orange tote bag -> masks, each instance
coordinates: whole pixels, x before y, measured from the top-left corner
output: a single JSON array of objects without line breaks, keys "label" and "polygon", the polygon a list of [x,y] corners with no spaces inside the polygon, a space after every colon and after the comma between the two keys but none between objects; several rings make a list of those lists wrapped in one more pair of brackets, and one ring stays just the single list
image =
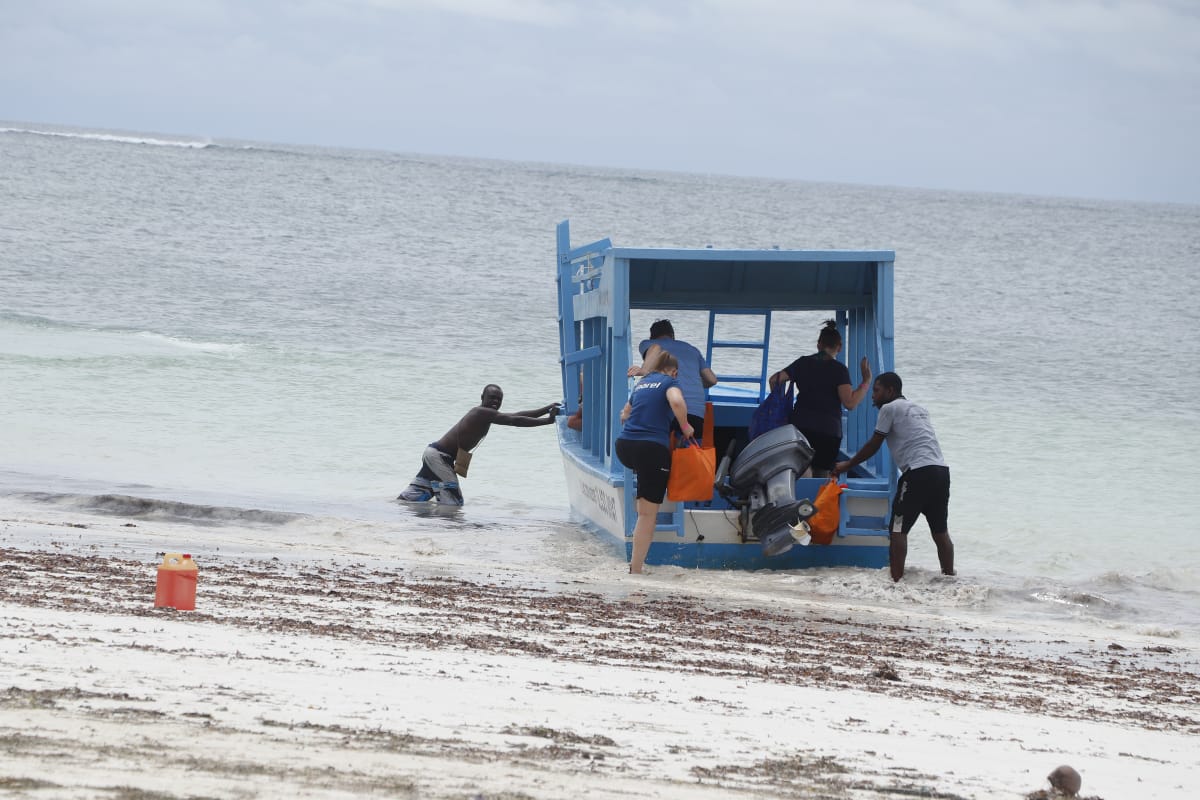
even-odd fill
[{"label": "orange tote bag", "polygon": [[695,439],[691,438],[686,441],[683,446],[672,450],[671,467],[667,488],[667,498],[673,502],[694,501],[706,501],[712,499],[715,476],[715,448],[701,447]]},{"label": "orange tote bag", "polygon": [[811,537],[813,543],[825,545],[831,544],[839,529],[841,513],[840,504],[840,494],[847,487],[838,483],[836,476],[821,486],[813,503],[817,512],[807,520]]},{"label": "orange tote bag", "polygon": [[712,402],[707,402],[702,445],[692,438],[681,448],[672,448],[672,462],[667,491],[667,498],[674,502],[697,501],[708,501],[712,499],[715,479],[716,453],[713,441],[713,411]]}]

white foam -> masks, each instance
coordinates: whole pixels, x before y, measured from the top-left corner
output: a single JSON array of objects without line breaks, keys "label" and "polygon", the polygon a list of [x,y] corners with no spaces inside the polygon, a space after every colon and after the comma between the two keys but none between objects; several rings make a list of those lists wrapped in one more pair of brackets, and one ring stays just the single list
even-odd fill
[{"label": "white foam", "polygon": [[203,341],[196,341],[148,331],[139,331],[136,336],[153,342],[189,350],[212,353],[233,353],[244,349],[245,345],[241,343],[226,343]]},{"label": "white foam", "polygon": [[13,133],[98,141],[131,144],[202,149],[213,146],[213,142],[209,139],[199,140],[187,140],[165,139],[140,135],[130,135],[109,133],[56,131],[34,129],[5,127],[0,129],[0,133]]},{"label": "white foam", "polygon": [[19,327],[32,328],[35,335],[6,337],[0,345],[1,353],[30,357],[74,360],[120,356],[156,355],[164,353],[190,352],[217,355],[229,355],[239,353],[247,347],[244,343],[198,340],[145,330],[113,329],[97,328],[37,318],[15,319]]}]

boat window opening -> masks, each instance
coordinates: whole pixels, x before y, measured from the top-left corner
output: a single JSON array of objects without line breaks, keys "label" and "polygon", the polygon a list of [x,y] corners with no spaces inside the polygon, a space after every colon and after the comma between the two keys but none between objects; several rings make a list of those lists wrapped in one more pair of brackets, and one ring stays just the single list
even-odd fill
[{"label": "boat window opening", "polygon": [[797,358],[817,352],[817,339],[826,320],[833,319],[839,322],[839,328],[843,335],[843,349],[838,358],[850,368],[852,383],[857,376],[857,358],[853,363],[849,359],[849,354],[854,352],[851,341],[853,331],[849,330],[836,309],[775,312],[772,321],[772,333],[768,358],[768,376],[788,366]]}]

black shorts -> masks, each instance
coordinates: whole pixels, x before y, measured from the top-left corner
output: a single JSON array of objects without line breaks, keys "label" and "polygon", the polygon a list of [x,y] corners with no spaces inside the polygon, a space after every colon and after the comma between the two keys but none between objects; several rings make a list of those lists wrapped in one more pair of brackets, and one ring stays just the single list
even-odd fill
[{"label": "black shorts", "polygon": [[[688,423],[694,428],[694,436],[698,441],[702,440],[704,421],[704,417],[688,413],[687,416]],[[671,429],[675,434],[677,438],[683,434],[676,419],[672,418],[671,423]]]},{"label": "black shorts", "polygon": [[831,471],[836,464],[841,442],[841,437],[809,431],[800,430],[814,450],[814,454],[811,464],[812,468]]},{"label": "black shorts", "polygon": [[948,533],[948,505],[950,494],[950,472],[947,466],[927,466],[907,471],[901,475],[898,483],[892,511],[890,532],[908,534],[920,515],[925,514],[931,533]]},{"label": "black shorts", "polygon": [[623,465],[634,471],[637,478],[636,497],[660,505],[665,497],[671,464],[671,454],[668,448],[656,442],[618,438],[616,442],[616,455]]}]

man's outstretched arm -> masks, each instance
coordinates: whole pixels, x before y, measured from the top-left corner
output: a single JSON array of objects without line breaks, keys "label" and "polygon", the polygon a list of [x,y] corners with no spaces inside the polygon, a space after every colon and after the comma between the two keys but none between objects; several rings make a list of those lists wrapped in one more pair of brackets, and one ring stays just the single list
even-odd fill
[{"label": "man's outstretched arm", "polygon": [[644,355],[642,364],[639,366],[631,366],[627,372],[627,377],[638,377],[650,374],[657,369],[662,357],[666,352],[661,346],[654,344],[647,349]]},{"label": "man's outstretched arm", "polygon": [[510,416],[519,417],[530,417],[537,418],[553,412],[551,421],[553,421],[553,415],[556,415],[561,408],[558,403],[551,403],[537,409],[526,411],[513,412]]},{"label": "man's outstretched arm", "polygon": [[870,458],[877,453],[885,439],[884,435],[876,431],[872,436],[850,460],[836,463],[833,470],[833,475],[836,476],[847,472],[854,467]]},{"label": "man's outstretched arm", "polygon": [[552,404],[545,409],[532,412],[524,412],[516,414],[497,413],[492,420],[493,424],[517,427],[533,427],[553,424],[561,407],[556,404]]}]

